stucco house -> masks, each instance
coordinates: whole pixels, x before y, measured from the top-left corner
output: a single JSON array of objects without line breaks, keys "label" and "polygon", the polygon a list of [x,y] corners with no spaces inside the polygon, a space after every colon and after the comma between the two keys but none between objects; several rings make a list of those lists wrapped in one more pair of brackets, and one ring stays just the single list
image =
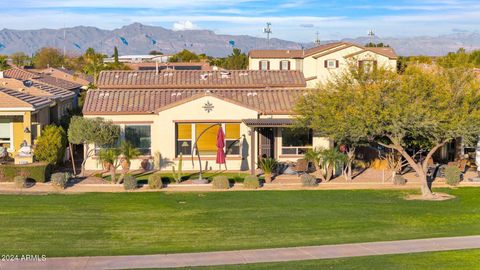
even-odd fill
[{"label": "stucco house", "polygon": [[[270,71],[248,70],[222,71],[101,71],[98,81],[98,89],[88,91],[83,111],[84,117],[99,117],[110,120],[121,126],[121,139],[131,141],[144,155],[132,163],[132,169],[139,168],[141,160],[147,159],[151,160],[155,153],[161,153],[164,167],[169,167],[177,162],[181,153],[184,159],[183,166],[185,170],[198,169],[200,165],[197,160],[193,145],[197,143],[202,162],[201,167],[207,170],[219,168],[215,163],[216,147],[216,137],[219,125],[226,132],[225,144],[227,149],[226,166],[228,170],[252,171],[256,168],[257,158],[261,156],[274,157],[283,161],[296,161],[308,149],[314,147],[329,147],[331,143],[328,139],[320,137],[308,130],[293,130],[291,126],[294,106],[298,97],[304,94],[306,84],[303,74],[299,71]],[[101,169],[101,164],[94,158],[87,160],[86,167],[89,171]]]},{"label": "stucco house", "polygon": [[5,147],[11,156],[14,158],[24,141],[27,145],[33,145],[36,138],[40,136],[44,126],[53,123],[59,123],[60,119],[66,114],[68,109],[71,109],[76,106],[74,101],[75,93],[65,89],[56,87],[34,80],[19,80],[0,76],[0,146]]},{"label": "stucco house", "polygon": [[370,68],[381,67],[389,69],[397,69],[397,56],[394,50],[389,47],[365,47],[350,43],[344,42],[336,42],[317,46],[309,49],[301,50],[253,50],[249,52],[249,70],[295,70],[303,72],[308,87],[316,87],[318,83],[323,83],[330,79],[334,76],[346,71],[352,65],[364,68]]}]

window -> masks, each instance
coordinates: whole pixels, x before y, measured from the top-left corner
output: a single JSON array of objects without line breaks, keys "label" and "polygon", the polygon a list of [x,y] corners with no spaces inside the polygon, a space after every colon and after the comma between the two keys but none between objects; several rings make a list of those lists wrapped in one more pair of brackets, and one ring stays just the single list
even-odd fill
[{"label": "window", "polygon": [[360,70],[362,70],[367,73],[377,69],[377,61],[371,60],[361,60],[363,61],[358,61]]},{"label": "window", "polygon": [[[195,138],[200,138],[196,141],[198,149],[200,155],[216,155],[217,151],[217,147],[216,145],[219,126],[214,123],[176,123],[176,155],[179,156],[181,152],[184,155],[190,155],[194,154],[193,147],[195,143]],[[240,123],[226,123],[221,125],[225,133],[225,150],[227,151],[227,155],[240,155],[240,144],[239,140],[240,136]]]},{"label": "window", "polygon": [[176,155],[179,156],[180,154],[187,155],[191,155],[192,153],[192,126],[189,122],[188,124],[177,124],[176,127],[177,140],[176,141]]},{"label": "window", "polygon": [[311,130],[300,129],[286,128],[282,128],[282,155],[303,155],[308,149],[312,148],[313,139],[313,135]]},{"label": "window", "polygon": [[10,148],[13,146],[12,143],[12,138],[11,138],[13,130],[12,129],[11,119],[0,118],[0,146],[8,148]]},{"label": "window", "polygon": [[338,68],[339,66],[339,62],[338,60],[330,59],[329,60],[325,60],[324,64],[325,66],[325,68],[333,69],[334,68]]},{"label": "window", "polygon": [[263,60],[259,62],[259,70],[269,70],[270,68],[270,62],[266,60]]},{"label": "window", "polygon": [[125,140],[131,143],[136,148],[140,151],[142,155],[151,155],[151,127],[148,125],[125,125]]},{"label": "window", "polygon": [[290,70],[290,61],[286,60],[282,60],[280,63],[280,70]]},{"label": "window", "polygon": [[226,124],[225,125],[225,136],[226,140],[225,144],[227,153],[227,155],[239,155],[240,153],[240,124],[238,123],[228,123]]}]

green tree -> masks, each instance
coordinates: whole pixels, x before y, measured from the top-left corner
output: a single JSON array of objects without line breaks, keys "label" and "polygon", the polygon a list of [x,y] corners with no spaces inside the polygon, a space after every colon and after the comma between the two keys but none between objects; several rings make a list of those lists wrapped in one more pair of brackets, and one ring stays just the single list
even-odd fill
[{"label": "green tree", "polygon": [[118,140],[120,133],[120,129],[118,125],[114,125],[111,121],[106,121],[101,118],[84,118],[80,116],[73,116],[71,119],[68,131],[68,139],[71,144],[83,144],[84,148],[84,158],[82,164],[82,170],[81,174],[84,175],[86,162],[94,153],[94,149],[90,149],[90,145],[94,145],[97,147],[107,147],[112,145]]},{"label": "green tree", "polygon": [[44,128],[42,135],[38,139],[35,149],[34,154],[36,159],[40,161],[45,161],[52,165],[56,165],[62,162],[62,159],[64,156],[67,143],[66,133],[62,127],[53,125],[49,125]]},{"label": "green tree", "polygon": [[115,148],[105,148],[100,150],[98,156],[99,160],[110,173],[112,183],[116,184],[116,169],[118,168],[119,164],[118,165],[118,160],[120,153],[119,149]]},{"label": "green tree", "polygon": [[[369,73],[361,72],[347,72],[321,87],[320,91],[314,91],[301,98],[297,109],[301,125],[312,128],[324,135],[339,140],[367,140],[376,143],[399,152],[420,177],[422,194],[426,197],[433,196],[427,180],[428,161],[436,151],[455,138],[462,137],[466,143],[474,141],[480,132],[479,122],[480,118],[480,88],[472,69],[443,69],[439,67],[429,71],[413,66],[408,68],[402,76],[393,71],[379,70]],[[426,159],[418,160],[414,154],[406,150],[413,146],[427,152]],[[333,122],[337,127],[333,128]]]},{"label": "green tree", "polygon": [[5,70],[9,68],[9,66],[7,62],[7,58],[9,58],[5,55],[0,55],[0,70]]},{"label": "green tree", "polygon": [[39,68],[39,69],[43,68],[52,67],[61,67],[64,63],[64,58],[61,52],[57,49],[56,48],[44,47],[37,51],[33,58],[33,63],[35,68]]},{"label": "green tree", "polygon": [[92,75],[94,82],[92,83],[96,86],[97,81],[99,73],[103,70],[107,68],[106,67],[103,61],[104,56],[102,54],[96,53],[94,49],[92,48],[88,48],[83,56],[84,59],[84,63],[83,70],[87,75]]},{"label": "green tree", "polygon": [[178,53],[171,56],[170,58],[170,62],[195,62],[200,60],[200,56],[188,50],[184,49],[184,50]]},{"label": "green tree", "polygon": [[114,53],[113,55],[114,59],[114,63],[117,67],[120,63],[119,60],[119,56],[117,47],[115,45],[114,49]]},{"label": "green tree", "polygon": [[13,64],[19,67],[24,67],[30,65],[31,61],[31,59],[29,56],[22,52],[17,52],[15,53],[14,53],[10,56]]},{"label": "green tree", "polygon": [[163,55],[163,53],[159,51],[153,50],[149,52],[149,55]]}]

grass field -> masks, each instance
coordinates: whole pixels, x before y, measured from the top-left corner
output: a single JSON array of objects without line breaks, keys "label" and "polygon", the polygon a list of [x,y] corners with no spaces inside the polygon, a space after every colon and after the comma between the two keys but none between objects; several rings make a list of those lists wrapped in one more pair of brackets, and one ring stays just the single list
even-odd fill
[{"label": "grass field", "polygon": [[185,268],[174,268],[178,270],[190,269],[195,270],[261,270],[273,269],[280,270],[317,270],[329,269],[342,270],[442,270],[467,270],[480,269],[480,250],[469,250],[438,252],[432,252],[411,254],[374,256],[339,259],[316,260],[308,261],[300,261],[281,263],[269,263],[225,266]]},{"label": "grass field", "polygon": [[480,188],[459,188],[443,190],[458,197],[456,199],[441,202],[407,201],[403,199],[404,193],[416,191],[373,190],[277,191],[266,191],[183,193],[156,192],[150,193],[105,193],[30,195],[0,195],[0,251],[4,254],[45,254],[49,256],[112,255],[142,254],[226,250],[313,245],[452,236],[473,235],[480,233]]}]

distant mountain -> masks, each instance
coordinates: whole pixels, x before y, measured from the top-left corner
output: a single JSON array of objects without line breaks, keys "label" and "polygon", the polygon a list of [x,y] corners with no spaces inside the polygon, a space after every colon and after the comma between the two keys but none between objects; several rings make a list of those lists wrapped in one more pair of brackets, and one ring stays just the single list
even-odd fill
[{"label": "distant mountain", "polygon": [[[65,44],[66,52],[80,54],[90,47],[109,55],[113,53],[114,46],[118,47],[120,54],[147,54],[153,50],[160,51],[167,54],[174,53],[184,49],[213,56],[224,56],[230,54],[232,50],[232,46],[229,42],[233,40],[236,46],[245,52],[258,48],[267,48],[268,44],[270,48],[301,49],[301,44],[294,42],[272,38],[267,45],[267,39],[243,35],[236,36],[232,35],[218,35],[208,30],[195,30],[175,31],[156,26],[150,26],[134,23],[118,29],[111,30],[104,30],[93,27],[80,26],[71,28],[58,29],[14,30],[6,29],[0,30],[0,54],[10,54],[17,51],[22,51],[31,54],[42,47],[56,47],[62,50]],[[66,42],[64,42],[64,32],[66,37]]]},{"label": "distant mountain", "polygon": [[[10,54],[14,52],[21,51],[31,54],[42,47],[56,47],[63,51],[64,45],[67,53],[79,54],[85,51],[88,47],[92,47],[96,50],[109,55],[113,53],[113,47],[117,46],[121,54],[148,54],[152,49],[168,54],[177,52],[183,49],[214,56],[224,56],[231,53],[232,47],[229,41],[235,41],[235,46],[247,52],[253,49],[299,49],[313,46],[313,44],[304,44],[272,38],[268,43],[266,38],[260,38],[244,35],[220,35],[208,30],[197,30],[175,31],[156,26],[149,26],[138,23],[134,23],[118,29],[110,30],[104,30],[94,27],[79,26],[71,28],[55,29],[23,30],[14,30],[6,29],[0,30],[0,54]],[[373,42],[382,42],[393,47],[399,55],[443,55],[462,47],[468,50],[480,48],[480,33],[461,32],[433,37],[426,36],[416,37],[390,37],[384,38],[374,37]],[[360,38],[342,40],[364,45],[372,40],[368,37],[358,37]],[[64,43],[64,33],[67,39]]]}]

